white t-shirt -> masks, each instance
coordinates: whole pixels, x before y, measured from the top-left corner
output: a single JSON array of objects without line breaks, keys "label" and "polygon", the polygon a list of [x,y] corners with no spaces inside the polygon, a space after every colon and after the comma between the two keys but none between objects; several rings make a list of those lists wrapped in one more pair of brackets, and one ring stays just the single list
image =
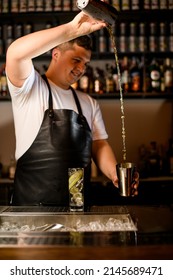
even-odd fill
[{"label": "white t-shirt", "polygon": [[[21,88],[16,87],[9,81],[7,77],[10,94],[11,94],[14,119],[16,142],[16,159],[18,159],[26,152],[33,142],[37,135],[41,125],[44,116],[44,112],[48,107],[48,100],[49,94],[47,86],[45,82],[37,71],[33,68],[31,73]],[[83,114],[86,118],[92,132],[92,140],[106,139],[108,138],[99,105],[97,101],[85,93],[77,91],[76,92],[79,99]],[[49,80],[49,83],[51,87],[53,102],[53,109],[68,109],[73,110],[78,113],[77,107],[71,90],[64,90],[57,86]]]}]

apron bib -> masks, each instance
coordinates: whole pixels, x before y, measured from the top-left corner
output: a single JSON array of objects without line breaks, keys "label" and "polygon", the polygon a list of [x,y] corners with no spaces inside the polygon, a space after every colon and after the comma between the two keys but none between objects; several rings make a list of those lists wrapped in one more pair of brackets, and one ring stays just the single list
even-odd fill
[{"label": "apron bib", "polygon": [[43,120],[39,131],[34,141],[30,147],[18,161],[17,164],[14,185],[14,192],[12,200],[12,205],[36,205],[69,206],[68,177],[68,167],[84,167],[84,203],[87,204],[88,190],[90,183],[91,159],[91,150],[92,140],[91,131],[85,117],[83,116],[80,104],[77,96],[73,88],[71,88],[78,110],[78,114],[72,110],[62,109],[53,109],[52,96],[50,86],[45,75],[43,77],[47,84],[49,91],[49,108],[45,111]]}]

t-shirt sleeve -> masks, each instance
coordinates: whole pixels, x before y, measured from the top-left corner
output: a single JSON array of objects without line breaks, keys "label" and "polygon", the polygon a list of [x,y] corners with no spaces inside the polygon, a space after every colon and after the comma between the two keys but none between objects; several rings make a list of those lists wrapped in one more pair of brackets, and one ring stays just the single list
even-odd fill
[{"label": "t-shirt sleeve", "polygon": [[9,90],[11,97],[21,94],[25,94],[29,93],[31,89],[35,79],[35,71],[33,66],[32,65],[32,69],[30,74],[22,86],[23,87],[17,87],[12,84],[8,78],[8,72],[7,75],[7,81]]}]

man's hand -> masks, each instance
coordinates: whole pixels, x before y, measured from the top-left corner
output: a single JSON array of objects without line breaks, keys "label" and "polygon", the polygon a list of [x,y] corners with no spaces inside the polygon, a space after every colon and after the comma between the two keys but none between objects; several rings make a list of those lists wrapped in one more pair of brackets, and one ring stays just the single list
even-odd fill
[{"label": "man's hand", "polygon": [[72,27],[72,28],[76,30],[78,34],[78,36],[90,34],[91,33],[101,29],[105,27],[106,27],[107,24],[104,22],[100,20],[95,19],[92,17],[86,14],[82,11],[81,12],[77,14],[73,20],[71,21]]}]

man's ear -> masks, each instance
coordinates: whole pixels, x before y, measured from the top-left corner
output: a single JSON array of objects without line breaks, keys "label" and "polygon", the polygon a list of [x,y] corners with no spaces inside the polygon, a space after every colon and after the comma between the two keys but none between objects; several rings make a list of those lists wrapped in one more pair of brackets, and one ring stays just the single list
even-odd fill
[{"label": "man's ear", "polygon": [[60,51],[57,47],[53,49],[52,52],[52,58],[57,59],[58,58],[60,54]]}]

